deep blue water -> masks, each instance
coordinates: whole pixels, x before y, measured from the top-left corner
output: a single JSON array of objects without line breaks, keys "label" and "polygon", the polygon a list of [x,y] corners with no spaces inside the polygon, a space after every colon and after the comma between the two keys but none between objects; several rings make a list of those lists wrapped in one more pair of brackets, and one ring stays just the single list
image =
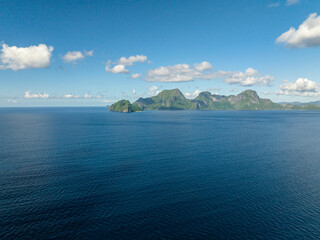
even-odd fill
[{"label": "deep blue water", "polygon": [[0,239],[198,239],[320,239],[320,112],[300,111],[155,111],[127,114],[109,112],[104,108],[2,108],[0,112]]}]

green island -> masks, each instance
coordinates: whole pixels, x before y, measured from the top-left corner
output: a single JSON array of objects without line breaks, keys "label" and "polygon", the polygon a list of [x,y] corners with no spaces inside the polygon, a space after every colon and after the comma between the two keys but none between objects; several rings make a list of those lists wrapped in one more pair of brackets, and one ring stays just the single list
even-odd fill
[{"label": "green island", "polygon": [[281,104],[272,102],[270,99],[260,98],[256,92],[252,90],[246,90],[237,95],[230,95],[228,96],[213,94],[207,91],[201,92],[195,99],[187,99],[179,89],[174,89],[170,90],[164,90],[155,96],[147,98],[140,98],[132,104],[127,100],[122,100],[113,104],[109,107],[109,111],[126,112],[124,113],[136,112],[146,110],[320,110],[320,106],[315,104],[303,104],[297,105],[289,103],[285,103]]},{"label": "green island", "polygon": [[126,113],[142,111],[142,109],[136,104],[131,104],[130,101],[126,100],[122,100],[113,104],[109,107],[109,111],[126,112]]}]

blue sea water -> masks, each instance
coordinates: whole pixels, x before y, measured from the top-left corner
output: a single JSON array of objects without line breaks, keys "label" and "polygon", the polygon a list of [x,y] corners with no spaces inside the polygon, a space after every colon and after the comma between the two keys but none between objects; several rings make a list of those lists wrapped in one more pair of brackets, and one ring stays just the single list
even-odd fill
[{"label": "blue sea water", "polygon": [[320,112],[306,111],[151,111],[127,114],[109,112],[104,108],[1,108],[0,113],[0,239],[320,239]]}]

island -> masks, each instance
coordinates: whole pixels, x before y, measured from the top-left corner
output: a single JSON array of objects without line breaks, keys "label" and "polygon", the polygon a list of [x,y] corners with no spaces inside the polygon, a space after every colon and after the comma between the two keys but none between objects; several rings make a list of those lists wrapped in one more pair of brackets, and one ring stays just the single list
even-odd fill
[{"label": "island", "polygon": [[131,104],[130,101],[126,100],[122,100],[113,104],[109,107],[109,111],[125,112],[126,113],[142,111],[142,109],[136,104]]},{"label": "island", "polygon": [[164,90],[155,96],[147,98],[140,98],[132,104],[127,100],[122,100],[113,104],[109,107],[109,111],[125,112],[127,113],[148,110],[320,110],[320,106],[315,104],[302,104],[298,105],[287,103],[281,104],[272,102],[270,99],[260,98],[255,90],[246,90],[237,95],[224,96],[224,95],[213,94],[208,91],[201,92],[195,99],[187,99],[179,89],[173,89],[171,90]]}]

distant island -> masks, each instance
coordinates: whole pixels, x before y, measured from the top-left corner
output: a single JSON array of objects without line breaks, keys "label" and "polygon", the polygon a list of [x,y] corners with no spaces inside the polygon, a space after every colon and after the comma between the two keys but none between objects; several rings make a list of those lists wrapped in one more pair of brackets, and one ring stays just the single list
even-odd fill
[{"label": "distant island", "polygon": [[126,113],[141,111],[143,110],[136,104],[131,104],[130,101],[126,100],[122,100],[113,104],[109,107],[109,111],[128,112]]},{"label": "distant island", "polygon": [[154,97],[144,98],[140,98],[132,104],[127,100],[122,100],[113,104],[109,107],[109,111],[126,112],[126,113],[135,112],[146,110],[320,110],[320,106],[315,104],[297,104],[285,103],[281,104],[275,103],[268,99],[260,98],[256,92],[252,90],[246,90],[237,95],[230,95],[228,96],[213,94],[207,91],[201,92],[195,99],[187,99],[179,89],[174,89],[170,90],[164,90]]}]

